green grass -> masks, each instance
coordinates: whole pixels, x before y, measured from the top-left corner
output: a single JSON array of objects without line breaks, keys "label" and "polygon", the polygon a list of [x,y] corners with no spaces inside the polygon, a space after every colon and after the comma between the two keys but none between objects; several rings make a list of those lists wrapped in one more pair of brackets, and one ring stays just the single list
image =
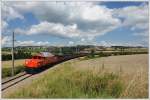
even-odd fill
[{"label": "green grass", "polygon": [[65,63],[64,66],[58,68],[58,67],[54,69],[49,71],[49,73],[45,74],[45,75],[37,80],[34,80],[33,83],[21,89],[17,90],[15,92],[8,95],[9,98],[118,98],[123,91],[124,89],[124,85],[122,81],[120,79],[118,75],[111,73],[98,74],[98,73],[93,74],[91,71],[83,71],[75,70],[74,68],[70,67],[70,64],[69,63]]},{"label": "green grass", "polygon": [[[5,67],[3,68],[2,69],[2,78],[10,77],[11,75],[11,70],[12,72],[11,67]],[[23,72],[25,67],[23,65],[21,66],[22,65],[15,67],[15,74],[14,72],[15,75],[21,72]]]}]

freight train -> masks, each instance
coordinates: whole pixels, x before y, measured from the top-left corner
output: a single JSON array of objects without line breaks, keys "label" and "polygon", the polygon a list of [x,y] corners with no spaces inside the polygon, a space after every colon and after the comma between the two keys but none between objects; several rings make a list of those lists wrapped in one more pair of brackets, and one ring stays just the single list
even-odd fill
[{"label": "freight train", "polygon": [[36,73],[40,71],[48,66],[50,66],[63,61],[78,57],[83,56],[86,54],[71,55],[64,55],[62,56],[58,55],[54,55],[48,52],[41,52],[33,56],[29,59],[26,59],[25,62],[25,68],[26,72],[32,74]]}]

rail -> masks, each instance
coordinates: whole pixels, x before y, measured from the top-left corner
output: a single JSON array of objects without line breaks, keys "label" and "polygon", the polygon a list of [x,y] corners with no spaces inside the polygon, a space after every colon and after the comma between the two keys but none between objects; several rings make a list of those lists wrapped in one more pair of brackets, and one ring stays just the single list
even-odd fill
[{"label": "rail", "polygon": [[1,90],[3,91],[10,87],[11,87],[24,80],[32,76],[31,74],[22,73],[21,75],[17,76],[3,82],[2,83],[2,89]]}]

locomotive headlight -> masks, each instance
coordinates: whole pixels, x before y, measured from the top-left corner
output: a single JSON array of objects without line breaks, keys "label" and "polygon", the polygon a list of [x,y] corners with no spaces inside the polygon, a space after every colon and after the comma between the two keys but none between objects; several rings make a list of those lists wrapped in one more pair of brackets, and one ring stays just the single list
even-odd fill
[{"label": "locomotive headlight", "polygon": [[24,62],[27,64],[28,64],[28,61]]}]

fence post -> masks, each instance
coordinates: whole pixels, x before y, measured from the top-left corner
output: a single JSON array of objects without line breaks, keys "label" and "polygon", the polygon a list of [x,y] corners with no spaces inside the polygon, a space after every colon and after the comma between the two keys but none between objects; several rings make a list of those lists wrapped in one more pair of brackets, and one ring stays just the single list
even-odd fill
[{"label": "fence post", "polygon": [[104,61],[102,64],[102,70],[104,70]]}]

